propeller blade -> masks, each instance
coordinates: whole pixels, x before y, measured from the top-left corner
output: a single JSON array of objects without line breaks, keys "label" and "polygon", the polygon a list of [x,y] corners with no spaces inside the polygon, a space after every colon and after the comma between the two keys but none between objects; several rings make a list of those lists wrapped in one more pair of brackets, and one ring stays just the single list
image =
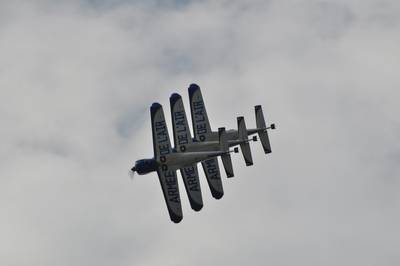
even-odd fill
[{"label": "propeller blade", "polygon": [[129,173],[128,173],[132,181],[134,178],[135,174],[135,170],[133,167],[130,171],[129,169]]}]

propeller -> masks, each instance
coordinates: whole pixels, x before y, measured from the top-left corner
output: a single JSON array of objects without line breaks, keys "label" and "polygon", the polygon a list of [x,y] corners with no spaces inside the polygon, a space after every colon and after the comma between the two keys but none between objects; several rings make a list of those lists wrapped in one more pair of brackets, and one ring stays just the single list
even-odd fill
[{"label": "propeller", "polygon": [[130,171],[129,169],[129,173],[128,173],[132,181],[134,178],[136,169],[134,166]]}]

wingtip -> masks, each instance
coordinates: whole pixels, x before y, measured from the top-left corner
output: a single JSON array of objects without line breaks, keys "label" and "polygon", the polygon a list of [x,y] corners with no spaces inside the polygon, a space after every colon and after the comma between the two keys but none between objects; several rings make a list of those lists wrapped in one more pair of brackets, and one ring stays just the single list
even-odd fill
[{"label": "wingtip", "polygon": [[183,218],[183,217],[178,215],[172,214],[171,214],[170,218],[172,222],[176,223],[176,224],[180,223]]},{"label": "wingtip", "polygon": [[264,149],[264,153],[267,154],[272,153],[272,150],[270,149]]},{"label": "wingtip", "polygon": [[224,194],[222,191],[222,193],[220,192],[216,192],[212,194],[213,197],[218,200],[222,198]]},{"label": "wingtip", "polygon": [[246,161],[246,166],[252,166],[253,164],[253,162]]},{"label": "wingtip", "polygon": [[203,208],[203,204],[201,203],[202,204],[196,203],[191,203],[191,207],[194,211],[198,212]]},{"label": "wingtip", "polygon": [[224,194],[224,193],[223,189],[222,191],[216,190],[215,188],[211,188],[210,186],[211,193],[213,197],[214,198],[218,200],[222,198]]},{"label": "wingtip", "polygon": [[177,93],[173,93],[170,97],[170,103],[172,107],[177,101],[181,99],[181,95],[180,95]]},{"label": "wingtip", "polygon": [[196,91],[200,89],[200,88],[197,84],[194,83],[190,84],[190,85],[188,89],[189,93],[190,96],[194,94]]},{"label": "wingtip", "polygon": [[157,109],[161,107],[162,107],[160,103],[156,102],[155,102],[151,105],[151,109]]},{"label": "wingtip", "polygon": [[154,116],[159,109],[162,108],[161,104],[157,103],[159,102],[154,102],[151,106],[150,108],[151,118],[154,119]]}]

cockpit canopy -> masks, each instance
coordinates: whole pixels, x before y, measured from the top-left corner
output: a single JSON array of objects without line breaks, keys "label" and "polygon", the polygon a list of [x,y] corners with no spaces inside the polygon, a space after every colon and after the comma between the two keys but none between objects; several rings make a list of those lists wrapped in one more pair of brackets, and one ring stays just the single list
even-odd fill
[{"label": "cockpit canopy", "polygon": [[137,160],[135,163],[135,167],[134,167],[136,172],[141,175],[149,173],[157,170],[157,163],[155,159],[140,159],[142,160]]}]

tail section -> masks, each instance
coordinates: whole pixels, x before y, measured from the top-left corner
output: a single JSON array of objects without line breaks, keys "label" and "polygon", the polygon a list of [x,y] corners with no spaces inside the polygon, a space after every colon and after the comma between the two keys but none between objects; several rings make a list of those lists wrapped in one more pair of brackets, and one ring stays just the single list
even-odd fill
[{"label": "tail section", "polygon": [[233,177],[234,175],[231,157],[229,151],[229,145],[227,139],[225,128],[219,128],[218,133],[219,133],[219,137],[220,147],[221,151],[226,151],[226,153],[221,155],[221,157],[223,164],[227,177]]},{"label": "tail section", "polygon": [[253,161],[250,146],[248,140],[248,135],[246,126],[245,121],[243,116],[237,118],[238,128],[238,134],[239,140],[244,141],[240,143],[241,150],[247,167],[253,165]]},{"label": "tail section", "polygon": [[224,127],[222,127],[218,129],[219,141],[220,146],[220,150],[223,151],[229,152],[229,146],[226,134],[226,131]]},{"label": "tail section", "polygon": [[[261,142],[265,153],[270,153],[272,152],[266,125],[262,109],[261,105],[257,105],[256,107],[255,105],[255,110],[256,124],[258,131],[259,138]],[[273,128],[272,126],[271,124],[271,128]]]},{"label": "tail section", "polygon": [[[206,110],[202,96],[201,91],[199,86],[195,84],[191,84],[188,89],[190,101],[191,113],[193,128],[194,135],[194,139],[201,142],[208,141],[211,131],[211,129]],[[217,157],[202,162],[203,169],[205,173],[212,195],[215,199],[221,199],[224,193],[221,178]]]},{"label": "tail section", "polygon": [[[186,152],[186,146],[187,145],[192,143],[192,139],[186,116],[186,115],[182,99],[180,95],[176,93],[171,95],[170,100],[171,114],[173,127],[174,139],[174,145],[177,152]],[[199,179],[197,164],[195,164],[182,168],[180,170],[184,183],[191,207],[193,210],[198,211],[203,207],[202,195],[201,190]]]}]

